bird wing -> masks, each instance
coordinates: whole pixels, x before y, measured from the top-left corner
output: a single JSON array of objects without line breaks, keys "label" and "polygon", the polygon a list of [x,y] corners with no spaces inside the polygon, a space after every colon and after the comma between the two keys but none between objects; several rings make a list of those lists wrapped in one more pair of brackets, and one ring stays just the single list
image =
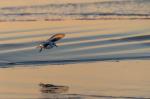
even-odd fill
[{"label": "bird wing", "polygon": [[47,40],[49,42],[55,42],[61,39],[66,35],[64,34],[56,34],[54,35]]}]

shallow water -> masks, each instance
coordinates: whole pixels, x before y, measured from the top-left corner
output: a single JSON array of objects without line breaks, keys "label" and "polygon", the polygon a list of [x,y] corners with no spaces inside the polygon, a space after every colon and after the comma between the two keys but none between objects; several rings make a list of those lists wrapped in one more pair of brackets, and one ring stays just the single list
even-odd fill
[{"label": "shallow water", "polygon": [[[134,20],[132,21],[128,20],[116,21],[118,20],[98,21],[67,21],[45,22],[15,22],[1,23],[2,28],[0,32],[1,37],[0,38],[0,67],[12,67],[16,65],[20,65],[25,66],[32,65],[57,64],[64,64],[75,63],[95,61],[116,60],[135,59],[149,59],[150,55],[149,50],[150,52],[150,28],[149,30],[150,23],[148,19],[148,21],[142,20]],[[51,36],[58,33],[62,33],[66,34],[65,38],[57,42],[58,46],[60,46],[49,50],[43,50],[42,53],[39,53],[37,47],[42,41],[47,40]]]}]

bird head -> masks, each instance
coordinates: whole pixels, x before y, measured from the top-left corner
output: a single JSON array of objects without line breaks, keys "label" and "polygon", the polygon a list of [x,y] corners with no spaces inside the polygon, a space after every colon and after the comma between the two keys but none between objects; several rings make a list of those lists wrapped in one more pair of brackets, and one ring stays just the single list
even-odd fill
[{"label": "bird head", "polygon": [[37,48],[44,48],[44,47],[41,43],[38,47],[37,45]]}]

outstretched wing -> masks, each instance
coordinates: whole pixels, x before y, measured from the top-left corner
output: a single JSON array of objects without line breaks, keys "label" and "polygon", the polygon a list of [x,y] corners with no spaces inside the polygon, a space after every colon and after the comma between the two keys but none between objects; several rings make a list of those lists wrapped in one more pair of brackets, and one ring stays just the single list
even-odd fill
[{"label": "outstretched wing", "polygon": [[64,34],[56,34],[54,35],[46,41],[50,42],[55,42],[61,39],[66,35]]}]

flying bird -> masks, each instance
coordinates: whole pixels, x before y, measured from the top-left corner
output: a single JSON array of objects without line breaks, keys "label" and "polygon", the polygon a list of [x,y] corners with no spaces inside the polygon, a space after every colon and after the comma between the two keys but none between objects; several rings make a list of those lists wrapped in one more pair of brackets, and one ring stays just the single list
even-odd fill
[{"label": "flying bird", "polygon": [[56,42],[63,38],[64,38],[65,34],[56,34],[54,35],[47,40],[43,42],[41,42],[43,43],[36,47],[41,49],[38,51],[40,52],[44,49],[50,49],[54,47],[58,47],[56,44]]}]

